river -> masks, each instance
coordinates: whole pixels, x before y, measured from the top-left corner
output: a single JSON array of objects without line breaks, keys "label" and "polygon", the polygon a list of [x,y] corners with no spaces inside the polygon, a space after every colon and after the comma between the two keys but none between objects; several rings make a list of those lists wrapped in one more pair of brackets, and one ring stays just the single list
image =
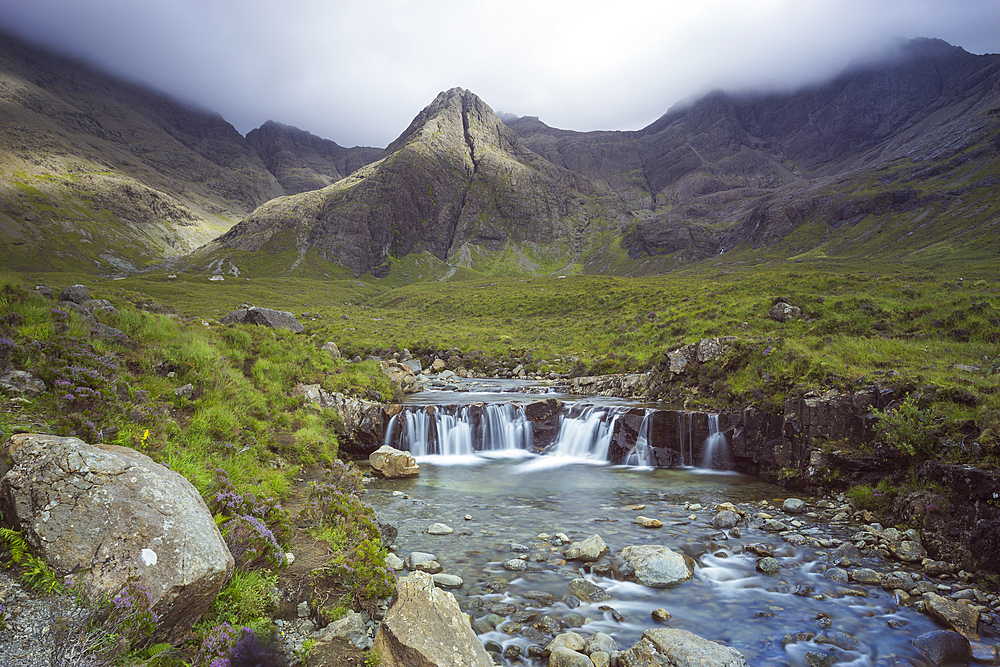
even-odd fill
[{"label": "river", "polygon": [[[787,491],[737,472],[690,467],[612,466],[589,450],[570,455],[555,442],[540,456],[520,447],[495,447],[485,452],[481,443],[471,451],[451,451],[442,456],[440,444],[421,449],[419,477],[400,480],[370,479],[366,499],[391,517],[400,530],[396,542],[400,558],[414,551],[434,554],[446,573],[461,577],[465,584],[452,590],[463,610],[470,614],[487,648],[503,650],[505,664],[545,665],[545,659],[529,657],[529,647],[546,644],[548,633],[573,630],[585,635],[607,632],[623,651],[638,641],[643,630],[660,624],[683,629],[741,650],[751,665],[859,665],[930,664],[910,642],[920,634],[944,628],[931,618],[897,602],[894,594],[877,586],[836,582],[830,578],[830,553],[859,530],[859,524],[830,518],[844,507],[835,500],[807,498],[804,514],[787,515],[780,510]],[[696,559],[693,579],[668,588],[653,588],[615,579],[608,565],[625,545],[661,544]],[[563,560],[559,532],[574,542],[599,533],[610,549],[600,562],[589,564]],[[508,391],[439,392],[423,397],[428,404],[530,400],[538,396],[513,397]],[[569,581],[581,577],[605,590],[612,598],[604,603],[581,603],[569,593]],[[734,503],[747,517],[736,531],[716,529],[711,523],[720,503]],[[745,548],[750,544],[770,544],[780,567],[773,575],[756,571],[758,556]],[[904,570],[920,578],[919,568],[868,558],[850,563],[849,570],[865,566],[883,572]],[[577,405],[574,413],[581,416],[589,407],[612,410],[633,405],[625,401],[611,400]],[[768,516],[784,522],[788,530],[779,534],[759,527]],[[455,529],[454,535],[428,535],[428,525],[441,522]],[[661,521],[661,528],[647,529],[633,522],[639,515]],[[507,571],[505,561],[526,557],[524,572]],[[656,622],[650,614],[661,607],[672,617]],[[983,639],[996,644],[995,633]],[[564,422],[559,438],[569,433]]]}]

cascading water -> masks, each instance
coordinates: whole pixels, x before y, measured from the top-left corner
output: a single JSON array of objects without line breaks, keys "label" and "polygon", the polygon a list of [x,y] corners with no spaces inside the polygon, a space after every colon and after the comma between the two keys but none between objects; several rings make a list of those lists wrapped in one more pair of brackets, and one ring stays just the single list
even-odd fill
[{"label": "cascading water", "polygon": [[732,467],[731,455],[729,451],[729,446],[725,434],[719,431],[719,414],[710,414],[708,423],[709,429],[709,434],[704,443],[701,467],[709,469],[722,469],[727,470]]},{"label": "cascading water", "polygon": [[606,461],[614,427],[620,413],[604,408],[593,406],[586,406],[581,409],[574,407],[569,414],[561,417],[559,431],[555,441],[546,453],[563,458]]},{"label": "cascading water", "polygon": [[473,418],[473,406],[465,406],[451,410],[439,407],[433,410],[421,409],[409,409],[392,418],[386,430],[385,444],[409,451],[415,457],[434,455],[449,457],[471,456],[478,452],[528,451],[532,444],[532,432],[530,423],[525,416],[523,407],[510,404],[487,404],[480,407],[482,413],[478,420]]},{"label": "cascading water", "polygon": [[652,410],[646,410],[638,432],[636,443],[629,452],[625,460],[625,465],[636,466],[649,466],[653,464],[651,460],[649,449],[649,431],[652,419],[651,420]]}]

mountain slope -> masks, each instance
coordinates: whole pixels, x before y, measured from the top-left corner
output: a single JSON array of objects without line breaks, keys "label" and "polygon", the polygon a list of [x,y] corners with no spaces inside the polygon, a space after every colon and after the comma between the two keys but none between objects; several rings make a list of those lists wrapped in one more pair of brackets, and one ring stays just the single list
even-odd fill
[{"label": "mountain slope", "polygon": [[[602,208],[593,201],[600,193],[586,177],[558,168],[522,147],[516,135],[475,95],[458,87],[440,94],[385,151],[385,157],[324,189],[270,201],[201,252],[200,257],[224,255],[227,249],[281,253],[295,250],[289,257],[290,267],[298,267],[309,250],[358,274],[387,275],[393,258],[421,251],[454,265],[472,265],[485,255],[507,250],[546,246],[544,252],[552,261],[568,263],[579,260],[589,228],[603,226]],[[527,265],[537,261],[525,255],[522,259]]]},{"label": "mountain slope", "polygon": [[237,130],[216,114],[191,109],[159,94],[99,72],[80,63],[36,49],[8,36],[0,35],[0,192],[0,241],[6,249],[17,243],[17,251],[7,253],[6,267],[28,269],[45,266],[78,266],[85,261],[107,270],[185,253],[219,234],[254,207],[284,192]]},{"label": "mountain slope", "polygon": [[318,137],[300,129],[268,120],[260,127],[249,132],[246,137],[247,142],[261,158],[268,169],[276,178],[288,195],[322,188],[379,159],[383,154],[383,149],[366,147],[344,148],[332,141]]},{"label": "mountain slope", "polygon": [[[990,168],[989,147],[1000,129],[988,112],[1000,104],[1000,56],[976,56],[938,40],[919,39],[907,43],[885,61],[852,68],[829,83],[792,94],[741,96],[713,93],[684,108],[671,111],[639,132],[570,132],[549,128],[535,118],[518,119],[510,124],[527,146],[556,163],[606,181],[629,206],[639,212],[637,224],[626,232],[625,244],[634,258],[687,250],[700,254],[748,243],[756,248],[773,244],[814,214],[833,226],[842,221],[840,210],[894,211],[914,200],[896,197],[876,205],[853,193],[869,187],[870,170],[887,168],[895,161],[931,161],[951,157],[963,150],[974,152],[983,183]],[[712,231],[739,227],[724,237]],[[826,199],[814,201],[820,191]]]}]

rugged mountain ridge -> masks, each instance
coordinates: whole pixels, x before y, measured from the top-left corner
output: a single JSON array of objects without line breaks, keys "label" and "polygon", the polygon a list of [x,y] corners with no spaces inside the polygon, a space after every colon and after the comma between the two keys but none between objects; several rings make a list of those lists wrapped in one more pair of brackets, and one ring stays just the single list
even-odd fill
[{"label": "rugged mountain ridge", "polygon": [[[998,130],[987,112],[1000,103],[1000,56],[977,56],[939,40],[919,39],[907,42],[885,60],[851,68],[826,84],[787,94],[735,96],[717,92],[668,113],[647,127],[635,132],[575,132],[552,129],[533,117],[512,120],[511,126],[528,147],[555,163],[608,183],[628,206],[641,211],[635,227],[626,234],[625,243],[633,257],[692,249],[702,254],[748,242],[759,247],[785,236],[813,212],[822,211],[834,223],[842,221],[836,208],[885,209],[885,202],[816,201],[815,189],[843,186],[853,177],[864,181],[863,171],[901,160],[938,160],[943,154],[936,146],[943,142],[953,154],[982,142],[988,145]],[[783,208],[796,201],[788,214],[771,210],[775,198]],[[740,226],[741,230],[724,234],[711,232]],[[778,219],[777,227],[761,223]],[[898,196],[889,199],[905,204]]]},{"label": "rugged mountain ridge", "polygon": [[293,194],[322,188],[379,159],[384,149],[368,147],[345,148],[330,140],[321,138],[303,130],[269,120],[246,135],[247,141],[282,186],[286,194]]},{"label": "rugged mountain ridge", "polygon": [[522,147],[518,138],[483,101],[469,91],[457,88],[441,93],[384,152],[385,157],[324,189],[270,201],[202,251],[210,256],[227,249],[278,253],[295,246],[297,267],[311,250],[323,259],[342,264],[357,274],[368,272],[381,277],[388,274],[392,258],[424,251],[442,262],[460,264],[482,251],[495,252],[528,246],[559,245],[558,254],[573,257],[583,252],[581,239],[603,211],[591,201],[599,195],[592,181],[574,172],[555,166]]},{"label": "rugged mountain ridge", "polygon": [[440,94],[388,148],[348,148],[271,120],[243,138],[225,119],[0,35],[0,236],[6,269],[80,268],[82,262],[101,271],[128,271],[202,247],[189,259],[191,266],[218,270],[227,260],[253,272],[323,274],[335,266],[360,275],[434,278],[467,269],[477,273],[658,273],[692,260],[731,261],[730,257],[849,258],[993,257],[1000,253],[1000,198],[995,196],[1000,139],[1000,55],[975,56],[938,40],[912,40],[879,62],[852,67],[826,84],[784,94],[713,94],[671,111],[639,131],[576,132],[551,128],[536,118],[497,117],[484,101],[460,87]]}]

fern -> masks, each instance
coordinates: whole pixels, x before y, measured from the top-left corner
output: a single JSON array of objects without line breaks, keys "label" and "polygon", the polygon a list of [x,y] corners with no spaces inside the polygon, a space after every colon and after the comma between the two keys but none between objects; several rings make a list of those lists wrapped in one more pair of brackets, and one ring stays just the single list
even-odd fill
[{"label": "fern", "polygon": [[31,556],[29,548],[20,532],[12,529],[0,527],[0,544],[5,544],[10,561],[15,565],[21,565],[27,557]]},{"label": "fern", "polygon": [[32,554],[21,533],[15,530],[7,528],[0,528],[0,544],[5,544],[10,562],[17,566],[21,567],[21,579],[33,589],[49,594],[62,591],[62,583],[60,579],[47,565],[43,560]]}]

